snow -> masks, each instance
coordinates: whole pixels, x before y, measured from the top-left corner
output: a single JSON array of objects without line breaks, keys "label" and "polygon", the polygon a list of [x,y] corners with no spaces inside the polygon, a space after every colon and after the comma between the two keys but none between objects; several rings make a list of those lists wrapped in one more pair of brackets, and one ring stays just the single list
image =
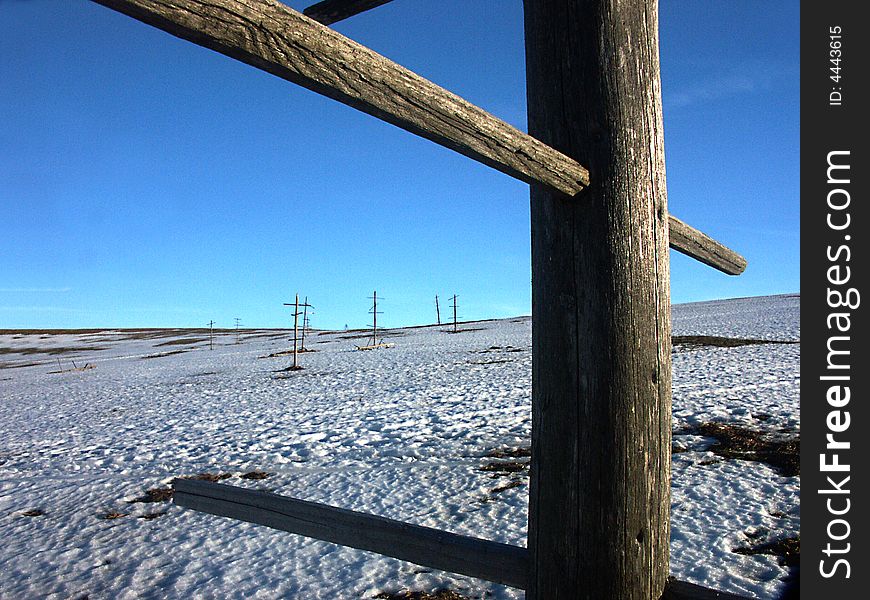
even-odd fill
[{"label": "snow", "polygon": [[[531,324],[528,317],[466,324],[464,333],[451,335],[436,327],[391,330],[393,348],[359,352],[351,333],[335,332],[309,336],[300,372],[281,372],[293,358],[261,358],[288,347],[288,332],[246,331],[239,345],[231,333],[219,335],[212,351],[200,331],[0,334],[0,485],[0,597],[99,598],[184,597],[255,598],[371,598],[382,591],[452,589],[473,598],[522,599],[521,591],[241,522],[202,514],[168,503],[129,503],[151,488],[166,487],[173,477],[206,473],[231,473],[223,483],[260,489],[516,545],[526,545],[528,473],[502,474],[480,470],[492,450],[528,446],[530,427]],[[689,450],[673,454],[671,571],[680,579],[758,598],[776,598],[787,570],[773,556],[734,554],[760,535],[772,540],[796,535],[799,528],[799,477],[783,477],[765,463],[721,459],[708,450],[711,440],[683,434],[674,443]],[[726,348],[676,349],[674,356],[674,428],[715,421],[795,434],[799,429],[799,344],[768,344]],[[799,296],[779,296],[674,306],[674,335],[694,334],[799,340]],[[50,373],[73,364],[97,366],[83,372]],[[240,478],[251,470],[271,473],[260,481]],[[103,348],[47,355],[46,349]],[[113,511],[127,516],[104,519]]]}]

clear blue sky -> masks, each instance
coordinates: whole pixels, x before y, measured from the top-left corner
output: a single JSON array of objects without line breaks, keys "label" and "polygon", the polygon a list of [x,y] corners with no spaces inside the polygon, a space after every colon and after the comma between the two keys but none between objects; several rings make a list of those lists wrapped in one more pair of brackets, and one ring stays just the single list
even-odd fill
[{"label": "clear blue sky", "polygon": [[[387,327],[434,321],[434,296],[460,295],[460,316],[470,320],[530,313],[530,255],[527,185],[352,109],[84,0],[0,0],[0,328],[71,327],[202,326],[210,320],[228,328],[238,316],[246,326],[288,326],[291,312],[282,306],[297,291],[316,305],[313,327],[365,326],[372,289],[384,297],[382,321]],[[661,47],[669,205],[673,214],[744,254],[750,263],[745,275],[732,278],[672,252],[672,302],[799,291],[799,5],[798,1],[661,1]],[[525,97],[521,0],[397,0],[334,26],[339,31],[479,105],[521,129],[525,129]],[[299,10],[315,0],[286,2]]]}]

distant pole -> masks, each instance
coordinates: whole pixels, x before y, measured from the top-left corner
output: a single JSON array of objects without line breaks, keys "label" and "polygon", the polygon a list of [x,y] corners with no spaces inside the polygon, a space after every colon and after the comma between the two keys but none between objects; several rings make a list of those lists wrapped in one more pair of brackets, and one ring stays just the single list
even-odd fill
[{"label": "distant pole", "polygon": [[436,314],[437,324],[437,325],[441,325],[439,299],[438,295],[435,295]]},{"label": "distant pole", "polygon": [[240,344],[240,323],[241,321],[239,317],[235,317],[237,318],[234,318],[235,322],[236,336],[236,344]]},{"label": "distant pole", "polygon": [[377,293],[375,290],[371,299],[373,299],[373,305],[370,311],[373,315],[373,323],[372,325],[373,329],[372,333],[371,346],[376,346],[378,342],[377,341],[377,315],[379,312],[377,309]]},{"label": "distant pole", "polygon": [[213,320],[210,320],[209,327],[210,327],[209,336],[210,346],[210,350],[213,350],[213,324],[214,324]]},{"label": "distant pole", "polygon": [[307,295],[304,300],[303,309],[303,324],[301,342],[301,346],[303,353],[305,350],[305,337],[308,319],[307,315],[308,301]]},{"label": "distant pole", "polygon": [[452,305],[453,311],[453,332],[456,333],[458,332],[457,305],[457,297],[458,297],[455,293],[452,299],[453,301]]},{"label": "distant pole", "polygon": [[373,345],[377,345],[377,294],[375,290],[373,293]]},{"label": "distant pole", "polygon": [[295,370],[298,366],[298,346],[297,342],[298,338],[298,317],[299,313],[298,309],[299,305],[298,299],[298,292],[295,297],[294,310],[294,329],[293,352],[293,367]]},{"label": "distant pole", "polygon": [[303,305],[299,305],[299,296],[297,292],[294,303],[284,303],[285,306],[293,306],[294,310],[293,314],[294,318],[294,327],[293,350],[293,362],[292,369],[298,369],[298,341],[299,337],[298,332],[298,316],[303,313],[298,310],[300,306],[308,307],[307,296]]}]

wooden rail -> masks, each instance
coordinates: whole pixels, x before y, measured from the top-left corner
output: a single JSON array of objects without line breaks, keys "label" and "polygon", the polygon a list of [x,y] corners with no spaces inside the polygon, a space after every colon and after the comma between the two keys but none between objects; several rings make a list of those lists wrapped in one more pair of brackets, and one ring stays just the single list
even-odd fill
[{"label": "wooden rail", "polygon": [[[522,589],[527,587],[528,552],[526,548],[468,537],[339,508],[290,498],[270,493],[204,481],[178,479],[173,482],[175,504],[214,515],[228,517],[355,548],[374,552],[420,565],[479,578]],[[670,579],[661,600],[746,600],[737,596]]]},{"label": "wooden rail", "polygon": [[[525,182],[543,185],[568,196],[574,196],[589,184],[589,172],[578,162],[448,91],[275,0],[243,1],[239,0],[92,0],[177,36],[226,55],[348,105],[462,154]],[[670,223],[678,222],[679,233],[670,241],[673,248],[729,274],[739,274],[741,257],[707,236],[672,217]]]},{"label": "wooden rail", "polygon": [[746,259],[732,250],[670,214],[669,219],[670,247],[701,262],[730,275],[739,275],[744,271],[747,265]]},{"label": "wooden rail", "polygon": [[469,537],[316,503],[280,496],[275,494],[202,481],[177,479],[173,483],[175,504],[196,510],[258,524],[400,559],[420,565],[479,578],[519,588],[525,588],[527,572],[527,552],[525,548]]},{"label": "wooden rail", "polygon": [[378,7],[391,1],[392,0],[324,0],[303,10],[303,14],[325,25],[329,25],[368,10]]},{"label": "wooden rail", "polygon": [[209,48],[329,97],[449,148],[528,183],[542,183],[573,197],[589,183],[588,171],[576,162],[465,100],[275,0],[93,0],[181,38]]}]

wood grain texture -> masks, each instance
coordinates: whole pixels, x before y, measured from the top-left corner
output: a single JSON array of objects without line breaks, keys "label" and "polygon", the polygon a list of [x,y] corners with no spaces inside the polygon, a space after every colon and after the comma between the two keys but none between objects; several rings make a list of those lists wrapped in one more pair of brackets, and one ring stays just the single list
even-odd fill
[{"label": "wood grain texture", "polygon": [[329,25],[390,2],[391,0],[324,0],[303,10],[303,14],[325,25]]},{"label": "wood grain texture", "polygon": [[593,181],[578,202],[568,202],[541,185],[531,185],[533,359],[532,364],[532,454],[529,522],[530,579],[527,599],[656,600],[661,596],[668,573],[670,486],[671,384],[668,228],[659,70],[656,0],[525,0],[525,16],[529,133],[588,167]]},{"label": "wood grain texture", "polygon": [[363,550],[371,551],[424,566],[483,579],[519,588],[525,587],[528,561],[526,548],[473,538],[366,514],[263,492],[203,481],[178,479],[173,482],[175,504],[216,515],[229,517]]},{"label": "wood grain texture", "polygon": [[224,54],[341,102],[462,154],[528,183],[538,182],[573,197],[589,183],[588,171],[580,164],[465,100],[275,0],[93,0],[99,3],[182,38]]},{"label": "wood grain texture", "polygon": [[675,217],[669,216],[669,224],[670,246],[676,250],[699,261],[730,275],[739,275],[745,270],[747,263],[745,258],[705,234],[690,226]]}]

